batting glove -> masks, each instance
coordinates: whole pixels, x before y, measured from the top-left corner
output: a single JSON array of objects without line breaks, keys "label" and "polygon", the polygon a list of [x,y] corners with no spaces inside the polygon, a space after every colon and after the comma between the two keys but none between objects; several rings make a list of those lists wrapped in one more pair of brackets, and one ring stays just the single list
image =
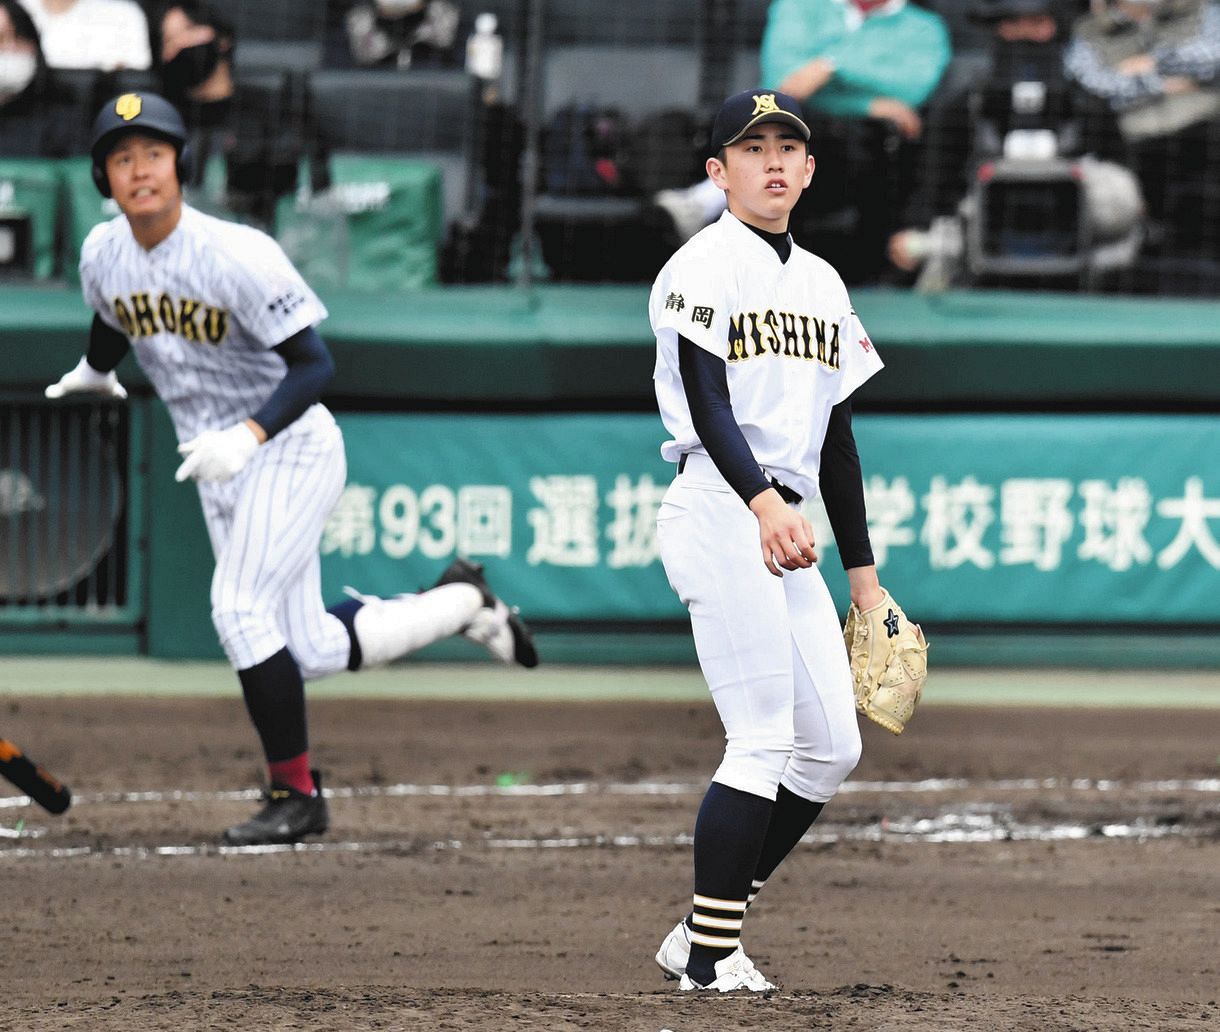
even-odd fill
[{"label": "batting glove", "polygon": [[259,446],[260,442],[248,425],[243,422],[223,430],[210,430],[179,446],[178,451],[186,458],[175,473],[175,480],[180,482],[192,477],[197,480],[223,482],[230,479],[243,469]]},{"label": "batting glove", "polygon": [[79,393],[90,393],[121,400],[127,398],[127,392],[119,382],[114,372],[103,373],[96,370],[82,357],[75,368],[61,377],[59,381],[45,388],[45,396],[49,399],[60,399],[67,395]]}]

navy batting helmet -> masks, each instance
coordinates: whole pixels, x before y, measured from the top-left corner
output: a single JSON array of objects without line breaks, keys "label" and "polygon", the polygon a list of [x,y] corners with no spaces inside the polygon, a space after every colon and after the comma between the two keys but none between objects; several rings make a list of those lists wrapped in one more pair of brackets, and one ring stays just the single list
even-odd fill
[{"label": "navy batting helmet", "polygon": [[122,94],[107,102],[96,116],[92,132],[91,152],[93,181],[102,195],[107,198],[111,197],[111,190],[105,167],[106,157],[120,137],[129,133],[141,133],[165,139],[175,147],[177,176],[180,184],[187,179],[191,162],[185,124],[178,110],[168,101],[157,94],[143,92]]}]

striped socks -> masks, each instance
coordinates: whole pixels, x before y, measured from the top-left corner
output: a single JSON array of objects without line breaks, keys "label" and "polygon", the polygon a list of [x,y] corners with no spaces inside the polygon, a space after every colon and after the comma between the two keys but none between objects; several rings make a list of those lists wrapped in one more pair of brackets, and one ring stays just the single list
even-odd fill
[{"label": "striped socks", "polygon": [[752,880],[769,824],[772,802],[768,799],[713,782],[706,793],[696,821],[694,840],[695,887],[692,912],[687,919],[692,945],[686,974],[699,985],[707,985],[716,978],[714,964],[739,948],[742,921],[750,899]]}]

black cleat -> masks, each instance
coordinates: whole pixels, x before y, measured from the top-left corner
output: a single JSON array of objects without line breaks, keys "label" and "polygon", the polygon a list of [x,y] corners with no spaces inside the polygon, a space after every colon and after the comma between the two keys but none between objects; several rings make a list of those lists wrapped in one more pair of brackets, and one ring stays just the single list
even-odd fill
[{"label": "black cleat", "polygon": [[483,605],[472,621],[462,632],[464,636],[487,649],[493,657],[506,664],[514,663],[529,668],[538,666],[539,657],[530,631],[514,607],[509,607],[492,592],[483,575],[483,565],[457,557],[442,574],[434,587],[455,583],[468,583],[478,588],[483,597]]},{"label": "black cleat", "polygon": [[322,793],[319,771],[311,771],[317,794],[311,796],[291,787],[273,782],[265,795],[266,803],[263,809],[248,821],[229,828],[223,833],[223,844],[233,846],[250,846],[295,843],[308,835],[321,834],[327,831],[329,822],[328,808]]}]

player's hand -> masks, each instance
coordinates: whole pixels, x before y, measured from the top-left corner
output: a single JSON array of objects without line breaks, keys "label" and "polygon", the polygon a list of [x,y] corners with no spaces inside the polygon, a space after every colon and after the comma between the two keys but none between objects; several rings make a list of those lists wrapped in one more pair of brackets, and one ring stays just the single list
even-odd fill
[{"label": "player's hand", "polygon": [[245,421],[223,430],[209,430],[180,445],[178,451],[186,458],[175,474],[176,481],[181,482],[189,478],[208,481],[223,482],[230,479],[243,469],[260,445],[258,437]]},{"label": "player's hand", "polygon": [[67,373],[55,383],[46,387],[44,393],[48,399],[59,399],[71,394],[86,393],[122,400],[127,398],[127,392],[119,382],[114,372],[102,373],[92,368],[83,356],[75,368]]},{"label": "player's hand", "polygon": [[919,268],[928,252],[927,233],[914,229],[903,229],[891,235],[887,245],[887,254],[892,264],[904,272],[914,272]]},{"label": "player's hand", "polygon": [[815,58],[786,76],[777,89],[781,92],[786,93],[798,100],[802,101],[813,95],[830,81],[835,71],[835,64],[827,58]]},{"label": "player's hand", "polygon": [[1195,80],[1185,76],[1170,76],[1162,79],[1162,92],[1166,95],[1174,95],[1199,91],[1199,83]]},{"label": "player's hand", "polygon": [[1131,56],[1119,61],[1115,68],[1121,74],[1127,76],[1134,76],[1154,73],[1158,67],[1155,57],[1148,53],[1144,53]]},{"label": "player's hand", "polygon": [[876,97],[869,103],[868,112],[870,117],[887,121],[894,125],[903,137],[910,140],[918,139],[922,131],[922,122],[918,113],[908,105],[896,98],[884,97]]},{"label": "player's hand", "polygon": [[811,525],[799,511],[789,506],[774,489],[768,489],[751,499],[749,506],[759,522],[763,561],[770,573],[777,577],[783,576],[780,568],[791,571],[813,566],[817,559]]}]

